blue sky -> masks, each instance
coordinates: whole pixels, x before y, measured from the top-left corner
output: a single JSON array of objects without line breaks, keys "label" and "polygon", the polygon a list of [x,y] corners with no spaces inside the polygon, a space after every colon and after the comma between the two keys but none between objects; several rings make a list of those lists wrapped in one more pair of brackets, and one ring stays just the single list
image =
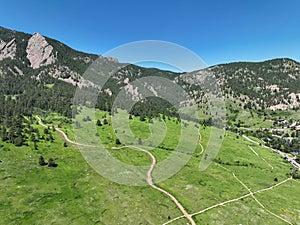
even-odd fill
[{"label": "blue sky", "polygon": [[141,0],[113,1],[91,1],[87,0],[83,1],[56,0],[46,1],[19,1],[11,0],[1,2],[0,25],[8,28],[31,33],[36,32],[59,40],[76,49],[87,52],[102,54],[109,50],[125,43],[142,40],[162,40],[176,43],[185,47],[196,53],[209,65],[237,61],[258,61],[281,57],[288,57],[300,61],[300,0],[259,0],[244,1],[238,0],[209,0],[205,1],[197,0],[174,1],[168,0],[157,0],[145,1]]}]

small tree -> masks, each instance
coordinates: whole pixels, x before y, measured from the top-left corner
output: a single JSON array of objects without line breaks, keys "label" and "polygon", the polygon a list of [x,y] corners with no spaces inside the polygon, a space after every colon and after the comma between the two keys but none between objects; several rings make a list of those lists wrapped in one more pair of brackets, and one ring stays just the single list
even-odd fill
[{"label": "small tree", "polygon": [[58,166],[55,162],[53,158],[50,158],[48,161],[48,167],[57,167]]},{"label": "small tree", "polygon": [[49,140],[52,142],[55,140],[51,132],[49,135]]},{"label": "small tree", "polygon": [[121,145],[121,141],[117,138],[116,141],[116,145]]},{"label": "small tree", "polygon": [[2,128],[1,137],[2,141],[4,142],[8,140],[8,134],[5,127]]},{"label": "small tree", "polygon": [[22,146],[23,144],[23,140],[22,136],[18,136],[18,137],[14,139],[14,144],[17,146]]},{"label": "small tree", "polygon": [[44,159],[43,156],[40,156],[39,159],[39,164],[40,166],[44,166],[47,165],[47,164]]},{"label": "small tree", "polygon": [[143,144],[143,142],[141,138],[138,139],[138,144],[141,145]]},{"label": "small tree", "polygon": [[45,127],[44,132],[45,135],[49,134],[49,132],[48,128],[46,128]]},{"label": "small tree", "polygon": [[66,142],[65,141],[63,146],[65,147],[69,147],[68,146]]},{"label": "small tree", "polygon": [[140,121],[144,122],[145,120],[146,122],[146,117],[143,115],[140,116]]},{"label": "small tree", "polygon": [[103,124],[105,125],[109,124],[108,123],[107,119],[105,118],[104,117]]},{"label": "small tree", "polygon": [[97,126],[102,126],[102,124],[100,120],[98,119],[96,123]]}]

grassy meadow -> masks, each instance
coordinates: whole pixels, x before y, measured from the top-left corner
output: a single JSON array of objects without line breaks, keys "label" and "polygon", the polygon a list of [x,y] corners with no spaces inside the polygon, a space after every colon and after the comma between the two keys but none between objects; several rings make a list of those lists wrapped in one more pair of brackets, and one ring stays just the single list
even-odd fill
[{"label": "grassy meadow", "polygon": [[[55,141],[39,140],[36,151],[30,141],[27,146],[17,147],[10,144],[0,142],[0,212],[0,224],[162,224],[172,219],[182,215],[180,211],[176,206],[167,196],[148,186],[135,187],[115,183],[95,172],[85,160],[79,149],[71,144],[64,145],[65,140],[56,132],[52,131]],[[181,151],[182,155],[189,154],[190,159],[180,171],[168,179],[158,183],[157,185],[170,192],[179,200],[189,213],[194,213],[216,204],[236,198],[249,193],[247,189],[235,178],[232,173],[254,192],[271,186],[288,178],[291,166],[276,154],[265,148],[253,144],[231,132],[226,132],[222,146],[216,158],[205,171],[199,171],[199,164],[206,152],[201,153],[201,148],[198,144],[193,153]],[[101,139],[102,144],[113,157],[128,165],[143,166],[150,166],[151,160],[147,154],[125,145],[132,145],[147,149],[156,157],[158,164],[168,158],[174,149],[178,148],[179,140],[182,131],[188,138],[181,145],[187,145],[193,142],[193,131],[200,129],[201,137],[201,144],[206,148],[211,131],[210,127],[203,127],[197,128],[196,124],[189,122],[183,127],[173,118],[167,119],[155,118],[151,121],[140,121],[139,117],[135,117],[130,120],[118,115],[114,120],[108,113],[81,108],[81,113],[72,120],[73,124],[69,123],[69,119],[53,114],[41,116],[44,122],[51,127],[59,127],[66,133],[70,139],[82,143],[97,145]],[[285,224],[282,220],[275,217],[262,208],[250,196],[237,201],[214,208],[193,217],[198,224]],[[300,181],[290,180],[285,183],[271,190],[255,194],[256,198],[271,211],[284,218],[294,224],[299,224],[300,218],[299,188]],[[50,157],[58,164],[57,169],[39,165],[38,160],[42,155],[47,162]],[[187,224],[187,219],[181,218],[169,224]],[[33,125],[42,133],[44,128],[36,123]],[[160,170],[155,168],[153,173],[154,181]],[[128,121],[128,127],[122,125],[121,119]],[[97,120],[101,121],[101,126],[95,126]],[[121,144],[116,144],[116,138],[120,139]],[[113,149],[123,145],[123,149]],[[249,145],[258,155],[254,154]],[[113,126],[114,122],[120,125]],[[106,119],[108,124],[103,124]]]}]

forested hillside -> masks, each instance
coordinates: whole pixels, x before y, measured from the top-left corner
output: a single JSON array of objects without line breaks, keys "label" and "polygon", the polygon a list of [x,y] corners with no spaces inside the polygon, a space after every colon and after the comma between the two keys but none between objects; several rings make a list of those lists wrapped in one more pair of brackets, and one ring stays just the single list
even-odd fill
[{"label": "forested hillside", "polygon": [[[76,104],[91,106],[91,92],[96,89],[99,95],[94,107],[112,113],[117,109],[111,109],[119,92],[124,89],[128,98],[134,100],[137,104],[128,112],[133,115],[151,119],[161,114],[171,117],[179,117],[177,109],[169,102],[154,95],[164,88],[160,84],[153,82],[144,82],[141,78],[155,76],[169,79],[182,87],[189,93],[193,101],[186,103],[187,106],[196,105],[203,114],[199,122],[206,125],[210,124],[214,115],[210,112],[210,104],[204,96],[204,92],[201,81],[205,76],[213,78],[219,86],[220,90],[219,96],[225,97],[227,127],[235,131],[242,126],[247,126],[245,118],[240,118],[239,114],[244,111],[249,112],[253,119],[257,115],[265,121],[274,119],[270,110],[298,110],[300,99],[300,64],[290,59],[276,59],[258,63],[242,62],[218,65],[189,73],[177,73],[151,68],[144,68],[134,65],[119,63],[117,59],[104,57],[77,51],[53,39],[45,37],[37,33],[32,35],[6,29],[0,27],[0,105],[0,124],[3,136],[7,136],[10,131],[16,137],[26,130],[15,129],[16,122],[21,125],[25,116],[30,117],[34,114],[42,111],[47,112],[55,112],[70,118],[76,113],[77,109],[72,107],[74,95],[77,87],[81,90],[82,96],[77,97]],[[102,85],[88,79],[84,73],[96,60],[99,66],[99,72],[110,77],[106,83]],[[144,98],[137,86],[131,84],[135,81],[142,87],[153,93],[153,97]],[[188,112],[183,118],[192,119]],[[274,146],[282,146],[275,142]],[[288,142],[282,145],[289,146]],[[23,135],[24,139],[29,136]],[[124,101],[124,106],[128,103]]]}]

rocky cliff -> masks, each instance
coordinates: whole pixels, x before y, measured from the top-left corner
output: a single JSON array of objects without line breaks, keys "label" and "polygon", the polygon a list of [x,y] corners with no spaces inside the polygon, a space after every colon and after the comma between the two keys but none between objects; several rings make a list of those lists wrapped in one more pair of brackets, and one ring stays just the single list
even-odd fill
[{"label": "rocky cliff", "polygon": [[16,40],[14,37],[12,40],[7,43],[4,41],[0,39],[0,61],[6,58],[14,59],[16,55]]},{"label": "rocky cliff", "polygon": [[41,68],[39,67],[49,65],[55,63],[56,59],[55,54],[53,51],[53,47],[47,42],[45,38],[38,33],[36,33],[29,39],[28,44],[26,50],[28,59],[31,64],[31,67],[34,69]]}]

